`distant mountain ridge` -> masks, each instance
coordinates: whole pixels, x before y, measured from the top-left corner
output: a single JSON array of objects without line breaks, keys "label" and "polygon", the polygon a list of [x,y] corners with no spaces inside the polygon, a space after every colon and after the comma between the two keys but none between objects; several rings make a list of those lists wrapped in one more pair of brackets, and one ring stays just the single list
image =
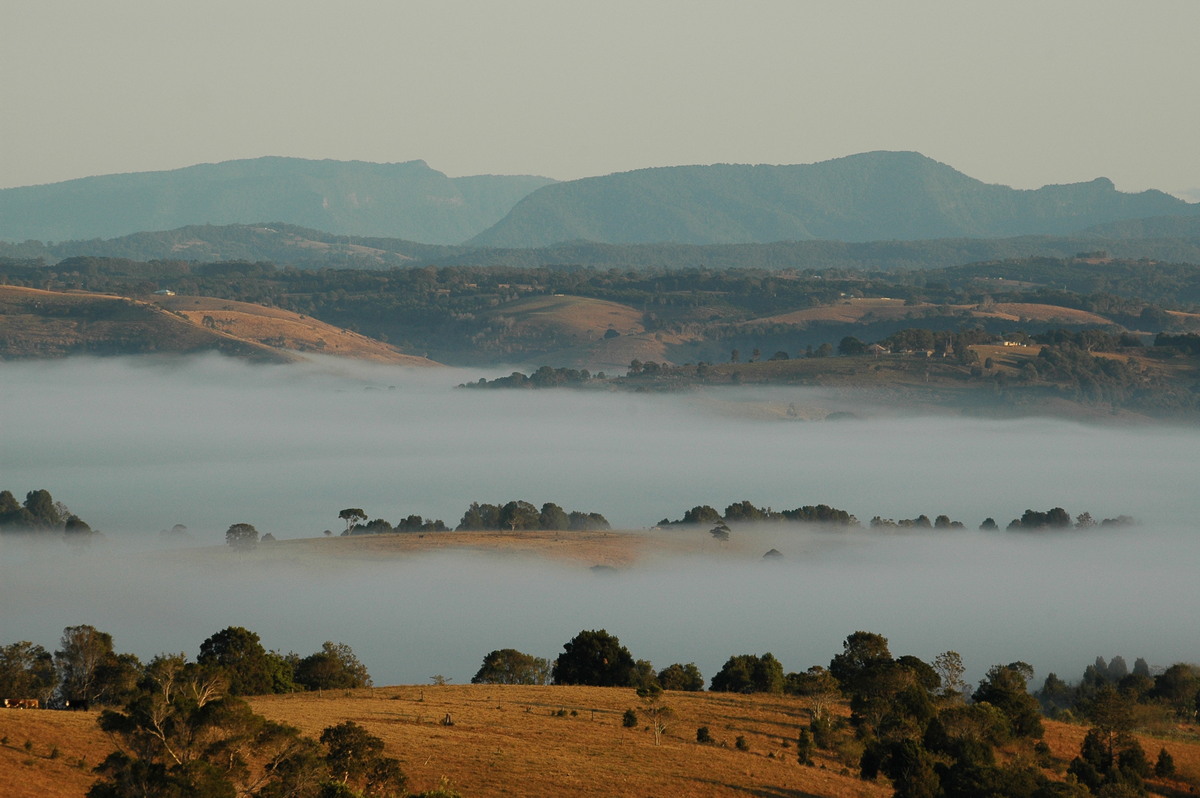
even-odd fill
[{"label": "distant mountain ridge", "polygon": [[652,168],[543,186],[520,201],[505,218],[467,243],[479,247],[539,247],[580,240],[617,244],[671,242],[692,244],[747,243],[821,239],[851,242],[1066,234],[1080,229],[1125,220],[1159,216],[1184,216],[1200,213],[1200,206],[1155,190],[1133,194],[1118,192],[1109,179],[1024,190],[984,183],[916,152],[878,152],[855,155],[814,164],[782,166],[729,164]]},{"label": "distant mountain ridge", "polygon": [[500,220],[521,197],[553,181],[544,177],[487,175],[451,178],[420,161],[385,164],[273,157],[199,165],[168,171],[105,175],[46,185],[0,189],[0,241],[112,238],[148,230],[163,230],[202,224],[252,224],[274,219],[335,234],[405,238],[430,243],[459,243]]}]

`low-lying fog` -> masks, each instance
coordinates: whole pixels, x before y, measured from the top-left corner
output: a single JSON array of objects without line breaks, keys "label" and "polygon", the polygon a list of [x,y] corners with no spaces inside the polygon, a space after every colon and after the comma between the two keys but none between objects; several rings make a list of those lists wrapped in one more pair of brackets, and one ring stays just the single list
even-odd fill
[{"label": "low-lying fog", "polygon": [[[1200,659],[1194,601],[1200,507],[1193,486],[1199,431],[1185,427],[1100,427],[1050,420],[999,421],[905,416],[883,407],[855,409],[860,419],[834,422],[788,421],[782,410],[793,402],[803,415],[848,409],[837,398],[807,390],[669,396],[451,389],[480,373],[405,370],[330,362],[301,367],[248,366],[218,357],[179,361],[83,360],[0,365],[0,487],[18,495],[44,487],[108,538],[85,553],[0,539],[0,644],[29,639],[54,649],[63,626],[88,623],[113,634],[117,648],[147,657],[164,650],[195,654],[202,639],[228,625],[256,630],[269,648],[311,654],[325,639],[350,643],[378,684],[426,682],[435,673],[466,682],[489,650],[508,646],[552,659],[580,629],[605,628],[655,666],[694,661],[709,678],[731,654],[772,651],[790,671],[828,662],[848,633],[860,628],[889,636],[893,652],[927,657],[955,648],[976,680],[992,664],[1022,659],[1035,665],[1038,685],[1049,670],[1074,680],[1096,656],[1146,657],[1153,666]],[[228,525],[246,521],[282,540],[342,529],[337,512],[351,506],[394,522],[413,512],[455,526],[470,501],[501,503],[513,498],[603,513],[618,528],[644,529],[700,503],[722,508],[739,499],[782,510],[822,502],[857,514],[864,528],[843,533],[804,528],[732,529],[742,548],[718,546],[699,530],[712,554],[643,562],[614,575],[546,561],[466,555],[432,555],[373,563],[250,563],[235,557],[164,556],[159,531],[186,524],[196,546],[221,546]],[[1142,523],[1132,528],[1036,534],[1002,531],[1023,510],[1057,507],[1101,518],[1129,514]],[[964,521],[967,530],[879,533],[864,527],[872,516],[911,518],[923,513]],[[1002,530],[983,534],[976,527],[990,515]],[[772,546],[784,553],[782,560],[759,559]]]}]

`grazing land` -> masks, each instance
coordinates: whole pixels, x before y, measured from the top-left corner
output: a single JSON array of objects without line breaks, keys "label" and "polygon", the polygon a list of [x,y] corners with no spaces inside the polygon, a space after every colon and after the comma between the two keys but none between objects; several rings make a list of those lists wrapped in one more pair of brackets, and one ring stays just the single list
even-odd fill
[{"label": "grazing land", "polygon": [[[808,699],[775,695],[667,692],[665,702],[673,711],[659,745],[643,722],[631,729],[621,725],[624,711],[640,706],[633,689],[568,686],[411,685],[251,698],[253,710],[314,737],[327,727],[350,719],[384,740],[386,754],[399,758],[412,790],[433,789],[445,778],[466,798],[514,795],[637,796],[679,794],[717,798],[725,796],[887,796],[893,792],[884,777],[875,782],[860,781],[856,763],[845,762],[832,752],[817,751],[812,768],[797,764],[795,740],[809,720]],[[98,712],[0,710],[0,732],[8,741],[0,746],[0,793],[8,798],[74,798],[82,795],[95,778],[89,770],[112,748],[96,724]],[[1177,775],[1171,780],[1152,779],[1148,786],[1155,795],[1186,795],[1200,780],[1200,741],[1195,727],[1181,726],[1137,738],[1152,756],[1164,747],[1175,760]],[[1067,763],[1078,753],[1087,726],[1044,721],[1053,761],[1043,772],[1062,780]],[[698,744],[695,731],[705,725],[715,742]],[[1001,758],[1024,755],[1013,747],[1000,750]],[[749,750],[738,750],[733,743],[743,736]],[[442,725],[448,715],[454,725]]]}]

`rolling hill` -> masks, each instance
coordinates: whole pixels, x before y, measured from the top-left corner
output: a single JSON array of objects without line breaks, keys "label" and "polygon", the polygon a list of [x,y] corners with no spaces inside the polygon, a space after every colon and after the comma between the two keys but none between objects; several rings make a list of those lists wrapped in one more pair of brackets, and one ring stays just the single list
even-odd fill
[{"label": "rolling hill", "polygon": [[[512,795],[628,796],[683,795],[719,798],[738,796],[889,796],[893,791],[886,779],[862,781],[853,749],[842,755],[818,750],[812,768],[796,762],[795,738],[808,722],[808,699],[766,694],[668,692],[665,703],[674,711],[659,746],[645,727],[623,728],[622,713],[639,702],[632,688],[489,685],[412,685],[251,698],[252,709],[270,719],[297,727],[313,738],[328,726],[351,720],[385,741],[384,754],[398,758],[413,790],[434,790],[444,778],[466,798]],[[90,771],[114,746],[97,725],[97,712],[2,710],[6,742],[0,745],[0,793],[10,798],[75,798],[84,794],[96,776]],[[1151,788],[1160,795],[1188,795],[1200,778],[1200,747],[1191,733],[1167,737],[1137,735],[1143,748],[1152,754],[1166,747],[1179,770],[1175,779],[1152,779]],[[1049,762],[1041,771],[1055,781],[1062,781],[1066,764],[1079,752],[1086,726],[1046,720]],[[1001,762],[1029,756],[1012,744],[1000,752]],[[707,726],[715,742],[697,743],[696,729]],[[737,737],[745,738],[746,751],[734,746]],[[454,722],[450,727],[438,722],[448,714]]]},{"label": "rolling hill", "polygon": [[268,157],[192,166],[176,170],[90,177],[53,184],[0,190],[0,240],[18,241],[111,238],[148,230],[166,230],[190,225],[256,223],[272,220],[325,230],[333,234],[403,238],[432,243],[455,243],[472,236],[502,218],[515,203],[531,191],[554,181],[534,176],[479,176],[450,178],[421,161],[385,164]]},{"label": "rolling hill", "polygon": [[1036,235],[1063,235],[1079,229],[1129,219],[1198,213],[1200,207],[1155,190],[1130,195],[1119,191],[1104,177],[1085,183],[1021,190],[983,183],[915,152],[870,152],[815,164],[778,166],[727,164],[646,169],[554,184],[540,188],[519,202],[503,220],[469,241],[472,245],[498,247],[538,247],[576,240],[623,244],[665,242],[702,244],[824,239],[852,242]]},{"label": "rolling hill", "polygon": [[61,357],[72,354],[191,354],[211,351],[261,362],[291,362],[303,359],[303,352],[316,353],[402,365],[437,365],[424,358],[406,355],[382,342],[292,312],[236,301],[203,297],[157,296],[152,300],[83,292],[64,292],[0,285],[0,359]]}]

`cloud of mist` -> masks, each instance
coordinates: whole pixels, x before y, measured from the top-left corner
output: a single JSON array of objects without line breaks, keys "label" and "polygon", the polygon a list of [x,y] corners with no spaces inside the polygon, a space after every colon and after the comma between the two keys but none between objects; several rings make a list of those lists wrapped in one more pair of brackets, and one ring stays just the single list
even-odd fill
[{"label": "cloud of mist", "polygon": [[[799,389],[689,396],[455,390],[451,386],[480,375],[336,363],[297,367],[249,366],[217,357],[177,361],[81,360],[0,365],[0,420],[5,430],[0,487],[18,493],[44,487],[108,537],[83,553],[56,542],[41,547],[0,538],[0,644],[28,638],[53,649],[62,627],[87,622],[114,634],[117,647],[147,657],[164,650],[196,652],[202,639],[230,624],[249,627],[271,648],[311,654],[326,640],[349,642],[380,683],[423,682],[436,672],[465,682],[492,648],[512,647],[552,659],[581,628],[605,628],[657,666],[694,660],[710,678],[730,654],[773,651],[790,671],[828,662],[848,633],[860,628],[888,635],[894,652],[930,658],[949,648],[962,652],[975,679],[991,664],[1021,659],[1073,679],[1098,655],[1144,656],[1156,665],[1200,657],[1189,601],[1200,542],[1190,525],[1196,503],[1178,479],[1192,470],[1199,433],[1189,428],[1109,428],[1038,419],[1015,421],[879,416],[839,423],[765,420],[763,409],[794,401],[842,410],[846,399]],[[889,532],[737,527],[724,550],[699,529],[703,554],[648,560],[618,574],[592,574],[584,566],[475,554],[432,554],[376,562],[242,561],[232,552],[165,551],[157,532],[183,522],[197,545],[221,547],[225,527],[243,520],[279,538],[316,537],[349,505],[394,522],[410,512],[456,524],[469,502],[520,499],[603,513],[617,527],[644,528],[698,504],[724,505],[742,499],[780,510],[824,502],[859,515],[904,518],[945,513],[968,529]],[[1003,526],[1026,510],[1056,507],[1101,517],[1130,514],[1145,522],[1140,527],[1042,534],[976,531],[987,515]],[[782,562],[759,559],[772,546],[785,554]]]}]

